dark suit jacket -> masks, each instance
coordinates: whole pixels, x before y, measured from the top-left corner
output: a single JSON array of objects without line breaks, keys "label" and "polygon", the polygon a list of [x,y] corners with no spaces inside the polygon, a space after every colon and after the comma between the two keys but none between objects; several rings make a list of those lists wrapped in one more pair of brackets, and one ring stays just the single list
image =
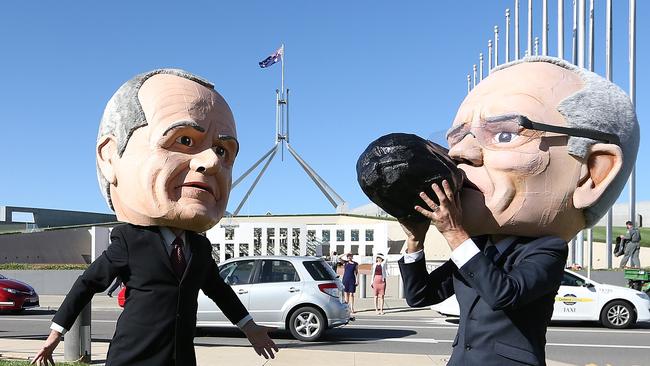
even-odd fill
[{"label": "dark suit jacket", "polygon": [[211,255],[211,245],[208,239],[193,232],[186,231],[186,239],[190,246],[192,254],[182,279],[178,279],[174,272],[158,227],[142,227],[125,224],[114,227],[111,233],[111,243],[105,252],[78,278],[55,315],[53,321],[67,329],[71,327],[78,315],[95,293],[102,292],[110,285],[115,277],[119,275],[128,289],[125,307],[117,323],[115,332],[109,348],[106,365],[111,366],[143,366],[176,365],[183,366],[196,364],[193,342],[196,321],[197,297],[199,288],[218,305],[231,322],[236,323],[247,315],[247,311],[231,288],[219,276],[217,266]]},{"label": "dark suit jacket", "polygon": [[553,312],[554,298],[560,285],[568,253],[566,241],[556,237],[543,237],[538,239],[518,238],[494,263],[480,252],[459,269],[451,260],[427,274],[424,259],[407,265],[401,259],[399,263],[404,283],[407,302],[410,306],[419,307],[431,305],[442,301],[455,293],[460,306],[460,322],[449,365],[479,365],[483,366],[522,365],[545,365],[546,328]]}]

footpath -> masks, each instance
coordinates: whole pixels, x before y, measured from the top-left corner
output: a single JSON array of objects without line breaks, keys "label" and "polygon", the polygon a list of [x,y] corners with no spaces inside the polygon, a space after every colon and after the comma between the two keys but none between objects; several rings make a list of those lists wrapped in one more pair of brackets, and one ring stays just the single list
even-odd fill
[{"label": "footpath", "polygon": [[[386,366],[390,365],[429,366],[446,365],[450,355],[425,355],[394,353],[383,353],[336,351],[326,351],[301,348],[281,347],[275,359],[267,360],[255,354],[251,347],[212,345],[214,346],[195,345],[198,366],[222,365],[253,366],[364,366]],[[29,339],[3,338],[0,332],[0,359],[31,359],[38,351],[42,345],[44,339]],[[440,315],[431,310],[403,311],[407,306],[404,299],[386,298],[386,303],[389,307],[385,311],[387,315],[410,317],[435,317]],[[108,346],[107,342],[93,342],[91,348],[92,365],[104,365]],[[56,310],[65,297],[56,295],[41,295],[40,300],[41,310]],[[98,295],[93,300],[93,309],[98,310],[117,309],[116,299]],[[357,299],[355,307],[359,315],[374,314],[373,298]],[[62,362],[64,358],[64,341],[57,348],[54,355],[55,362]],[[571,366],[568,364],[555,362],[548,360],[548,366]]]}]

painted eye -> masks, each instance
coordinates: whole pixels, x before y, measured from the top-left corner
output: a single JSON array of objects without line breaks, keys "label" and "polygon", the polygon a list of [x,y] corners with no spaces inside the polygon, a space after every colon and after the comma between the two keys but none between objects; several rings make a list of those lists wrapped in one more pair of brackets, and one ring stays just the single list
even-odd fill
[{"label": "painted eye", "polygon": [[215,151],[217,155],[222,157],[226,155],[227,151],[226,149],[220,146],[217,146],[215,149]]},{"label": "painted eye", "polygon": [[494,143],[509,143],[516,139],[519,135],[517,133],[509,132],[500,132],[494,135]]},{"label": "painted eye", "polygon": [[186,146],[190,147],[194,145],[194,141],[191,137],[187,136],[181,136],[176,139],[176,142]]}]

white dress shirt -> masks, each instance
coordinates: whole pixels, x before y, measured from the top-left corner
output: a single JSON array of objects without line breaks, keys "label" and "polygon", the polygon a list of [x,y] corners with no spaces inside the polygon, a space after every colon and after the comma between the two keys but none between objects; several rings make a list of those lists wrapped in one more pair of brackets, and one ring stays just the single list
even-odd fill
[{"label": "white dress shirt", "polygon": [[[450,258],[459,269],[476,255],[482,252],[476,245],[470,237],[462,243],[457,248],[452,251]],[[517,236],[509,236],[495,244],[499,254],[497,255],[496,259],[513,243]],[[405,264],[413,263],[421,259],[424,255],[423,249],[412,253],[405,253],[403,257]],[[492,245],[489,239],[487,245]]]}]

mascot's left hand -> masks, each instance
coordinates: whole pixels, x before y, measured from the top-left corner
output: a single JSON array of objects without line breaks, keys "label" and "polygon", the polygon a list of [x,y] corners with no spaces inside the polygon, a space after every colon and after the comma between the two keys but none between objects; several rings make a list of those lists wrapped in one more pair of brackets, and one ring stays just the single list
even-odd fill
[{"label": "mascot's left hand", "polygon": [[276,328],[263,326],[256,324],[253,320],[249,320],[242,328],[242,330],[254,348],[255,352],[259,355],[269,359],[269,358],[274,359],[275,355],[273,351],[278,352],[279,350],[277,346],[269,336],[268,333],[276,330]]}]

